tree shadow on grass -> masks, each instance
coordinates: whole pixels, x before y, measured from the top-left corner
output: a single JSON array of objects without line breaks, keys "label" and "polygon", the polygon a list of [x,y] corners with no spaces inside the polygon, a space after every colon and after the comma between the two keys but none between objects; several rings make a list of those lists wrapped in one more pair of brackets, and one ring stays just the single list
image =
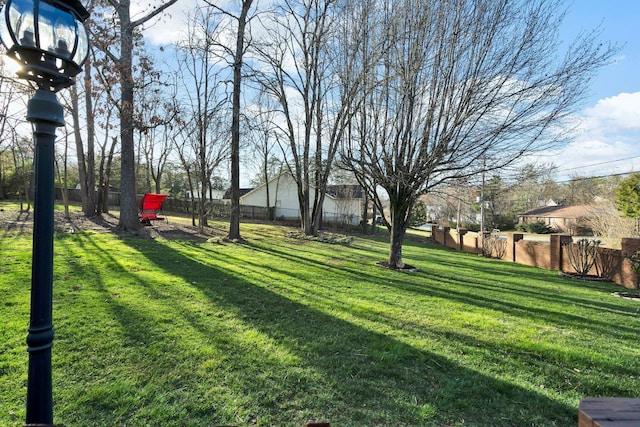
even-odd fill
[{"label": "tree shadow on grass", "polygon": [[[574,331],[579,334],[582,330],[585,336],[601,335],[608,338],[608,345],[625,345],[637,339],[638,329],[637,307],[627,304],[611,304],[593,297],[587,298],[580,286],[560,277],[550,276],[549,272],[529,267],[503,263],[501,271],[493,268],[497,261],[462,256],[464,262],[458,263],[448,258],[447,263],[454,262],[456,275],[441,274],[439,268],[426,269],[414,274],[382,273],[376,276],[369,273],[357,273],[347,268],[352,278],[367,280],[371,287],[379,288],[381,293],[388,292],[389,278],[393,278],[393,288],[399,291],[411,292],[423,297],[459,302],[461,307],[485,309],[495,312],[498,320],[501,313],[510,318],[516,317],[526,319],[529,324],[536,325],[541,332],[547,329]],[[566,351],[550,346],[533,356],[553,364],[576,369],[576,365],[582,368],[592,368],[594,363],[591,352]],[[633,364],[616,363],[612,360],[598,360],[597,365],[603,372],[614,371],[635,377]],[[505,345],[500,353],[508,352],[523,360],[532,357],[530,350]],[[606,390],[610,395],[626,395],[630,392],[623,386],[618,388],[614,387]],[[279,250],[263,249],[294,261],[299,255],[286,254]],[[411,323],[405,319],[389,319],[393,328],[402,329],[402,322]],[[372,321],[382,321],[385,317],[384,311],[372,313]],[[592,384],[586,389],[603,391],[599,384]],[[466,335],[460,334],[458,341],[467,341]],[[608,317],[602,317],[610,313],[616,316],[615,321]],[[361,270],[370,272],[374,269],[363,266]],[[488,273],[492,275],[480,277],[479,272]],[[394,301],[387,301],[386,306],[394,305]],[[340,305],[340,299],[334,299],[334,304]],[[595,290],[602,292],[603,284]],[[528,277],[528,281],[514,275]],[[488,342],[481,346],[491,346]],[[532,281],[538,285],[531,286]]]},{"label": "tree shadow on grass", "polygon": [[0,216],[0,239],[6,239],[15,236],[21,237],[28,234],[32,234],[33,230],[33,209],[26,211],[14,211],[10,210],[2,212]]},{"label": "tree shadow on grass", "polygon": [[[190,255],[157,241],[147,241],[140,250],[147,259],[165,271],[167,277],[182,278],[192,284],[186,294],[161,289],[171,284],[140,282],[131,285],[147,288],[149,297],[170,312],[168,316],[198,338],[198,342],[185,342],[175,337],[171,345],[164,336],[155,334],[157,320],[115,300],[110,306],[133,344],[150,335],[178,353],[167,357],[177,364],[187,348],[199,364],[194,371],[210,366],[206,377],[187,376],[181,387],[200,390],[209,389],[211,401],[217,403],[208,407],[193,407],[194,415],[185,414],[183,421],[195,423],[195,418],[243,424],[296,425],[315,419],[328,421],[341,426],[489,425],[496,426],[545,425],[569,425],[575,423],[575,408],[558,402],[544,395],[480,373],[422,348],[417,348],[384,334],[370,330],[332,315],[312,305],[297,301],[206,263],[206,251],[186,242]],[[150,381],[162,376],[154,362],[141,356],[138,369],[150,371]],[[191,302],[195,295],[206,299],[209,308],[196,313]],[[236,419],[227,419],[231,402],[236,402]],[[466,336],[464,346],[487,345]],[[225,396],[222,400],[216,397],[216,392]],[[151,417],[145,422],[156,423]]]},{"label": "tree shadow on grass", "polygon": [[[553,323],[559,327],[568,327],[593,331],[614,336],[622,334],[628,337],[635,337],[639,331],[635,327],[598,320],[598,314],[608,311],[617,315],[627,316],[631,319],[637,320],[637,309],[629,305],[618,305],[579,297],[573,291],[577,285],[570,280],[559,277],[550,277],[548,272],[529,267],[504,263],[496,268],[494,264],[502,262],[483,258],[473,259],[466,257],[464,265],[448,258],[445,262],[455,266],[455,274],[448,275],[436,272],[434,264],[443,265],[441,259],[432,259],[427,267],[416,273],[409,274],[392,271],[388,272],[378,268],[362,265],[359,269],[347,268],[343,266],[335,267],[313,260],[299,252],[293,254],[280,249],[253,246],[254,250],[288,260],[296,265],[302,263],[327,270],[335,269],[355,280],[365,281],[375,287],[385,286],[392,281],[394,288],[409,291],[425,296],[456,300],[464,304],[491,309],[509,315],[526,317],[536,321]],[[555,285],[562,291],[554,292],[547,288],[545,293],[540,288],[520,283],[520,279],[514,279],[514,275],[528,277],[532,281]],[[607,285],[601,285],[595,289],[602,292],[603,286],[611,287]],[[257,260],[255,265],[261,265],[261,261]],[[483,273],[485,277],[480,277],[479,273]],[[415,263],[422,267],[422,263]]]},{"label": "tree shadow on grass", "polygon": [[[440,275],[430,272],[429,277],[439,282],[441,286],[422,286],[418,284],[402,281],[398,281],[396,286],[401,289],[408,290],[423,295],[435,296],[458,301],[473,306],[486,308],[514,316],[526,318],[536,321],[555,324],[559,327],[567,327],[592,331],[598,331],[603,334],[614,335],[624,334],[635,337],[638,333],[637,328],[621,324],[613,324],[607,321],[597,319],[596,311],[598,306],[594,304],[588,305],[591,311],[587,316],[584,309],[581,313],[568,309],[572,304],[572,299],[561,296],[554,298],[542,298],[535,296],[506,297],[507,292],[513,295],[519,294],[519,290],[505,290],[502,297],[499,293],[495,293],[490,297],[487,290],[492,288],[480,283],[471,283],[462,278],[456,278]],[[538,299],[549,302],[547,306],[540,306]]]},{"label": "tree shadow on grass", "polygon": [[[609,297],[612,291],[621,287],[608,283],[591,282],[564,278],[552,272],[533,267],[498,260],[479,257],[475,255],[463,253],[439,246],[429,245],[429,257],[426,267],[424,261],[415,263],[421,266],[423,274],[429,274],[433,271],[428,267],[433,263],[443,266],[449,265],[454,271],[450,276],[439,274],[434,275],[444,280],[456,280],[464,276],[471,294],[477,288],[498,293],[507,293],[537,300],[544,300],[550,303],[578,306],[587,310],[593,310],[604,311],[633,318],[637,318],[637,309],[632,306],[617,303]],[[583,298],[583,290],[587,290],[602,294],[612,302]],[[544,283],[544,287],[530,285],[534,283]],[[424,246],[415,246],[424,250]],[[489,279],[481,275],[489,275]]]}]

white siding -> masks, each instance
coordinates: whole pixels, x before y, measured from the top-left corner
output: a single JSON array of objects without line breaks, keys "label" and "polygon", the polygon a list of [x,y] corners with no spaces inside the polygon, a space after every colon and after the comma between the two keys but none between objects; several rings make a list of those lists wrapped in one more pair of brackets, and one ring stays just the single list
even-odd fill
[{"label": "white siding", "polygon": [[[297,193],[297,187],[291,174],[283,174],[268,183],[269,187],[270,208],[275,206],[276,210],[275,214],[276,218],[295,219],[300,219],[299,203]],[[336,199],[326,194],[323,205],[323,219],[326,221],[335,221],[356,225],[360,222],[361,208],[361,199]],[[241,199],[242,205],[259,206],[266,207],[266,185],[263,185],[244,195]]]}]

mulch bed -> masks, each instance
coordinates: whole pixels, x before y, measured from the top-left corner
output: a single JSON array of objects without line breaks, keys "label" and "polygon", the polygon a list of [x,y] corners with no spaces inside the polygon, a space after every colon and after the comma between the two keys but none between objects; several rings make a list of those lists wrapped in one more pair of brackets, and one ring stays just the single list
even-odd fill
[{"label": "mulch bed", "polygon": [[640,301],[640,295],[639,293],[627,292],[613,292],[612,295],[623,298],[638,301]]},{"label": "mulch bed", "polygon": [[[564,277],[581,280],[601,282],[611,282],[611,280],[606,278],[595,276],[588,275],[584,276],[574,273],[560,272],[559,274]],[[623,291],[619,292],[613,292],[612,295],[614,296],[632,300],[640,301],[640,291],[634,292]]]},{"label": "mulch bed", "polygon": [[575,279],[590,281],[601,282],[611,282],[611,280],[607,278],[593,275],[585,275],[583,276],[576,273],[563,272],[559,272],[560,275],[564,277]]},{"label": "mulch bed", "polygon": [[[405,272],[416,272],[420,270],[416,267],[406,264],[401,268],[393,268],[393,270]],[[391,269],[389,265],[388,261],[383,261],[379,262],[376,262],[375,265],[381,267],[389,269]]]}]

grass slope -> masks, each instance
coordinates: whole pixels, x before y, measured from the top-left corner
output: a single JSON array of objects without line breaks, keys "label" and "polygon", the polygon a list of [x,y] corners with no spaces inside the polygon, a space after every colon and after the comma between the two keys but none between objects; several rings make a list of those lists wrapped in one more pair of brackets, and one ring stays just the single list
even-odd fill
[{"label": "grass slope", "polygon": [[[359,237],[349,246],[291,239],[281,227],[245,224],[242,231],[249,245],[125,238],[93,232],[55,235],[54,319],[56,334],[53,352],[55,422],[70,426],[188,426],[223,425],[300,426],[315,419],[339,426],[575,426],[579,399],[588,396],[640,397],[638,370],[639,303],[610,296],[617,287],[565,279],[551,272],[463,254],[432,245],[407,242],[403,252],[407,262],[421,269],[416,273],[398,273],[372,265],[386,256],[388,243],[383,239]],[[24,342],[29,314],[30,234],[4,231],[0,236],[0,426],[23,425],[27,359]]]}]

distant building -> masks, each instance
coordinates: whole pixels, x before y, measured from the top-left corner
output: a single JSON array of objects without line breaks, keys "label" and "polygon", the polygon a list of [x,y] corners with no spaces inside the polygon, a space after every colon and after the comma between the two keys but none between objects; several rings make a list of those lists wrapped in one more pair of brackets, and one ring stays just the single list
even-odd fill
[{"label": "distant building", "polygon": [[555,228],[559,233],[569,233],[574,234],[578,228],[583,230],[579,230],[586,233],[591,232],[586,225],[585,220],[588,216],[593,214],[595,209],[593,206],[585,205],[578,205],[574,206],[543,206],[528,211],[518,216],[518,223],[535,222],[540,221],[551,227]]},{"label": "distant building", "polygon": [[[266,189],[269,188],[269,208],[273,209],[273,218],[296,220],[301,219],[298,196],[298,188],[291,174],[284,173],[272,179],[267,184],[263,184],[247,192],[240,197],[240,203],[243,205],[267,207]],[[362,188],[357,185],[329,185],[325,194],[322,212],[323,221],[357,225],[360,221],[364,202]]]},{"label": "distant building", "polygon": [[[239,191],[239,195],[241,199],[245,194],[246,194],[254,190],[254,188],[240,188]],[[222,196],[220,197],[224,200],[230,200],[231,198],[231,189],[229,189],[222,193],[221,191]]]}]

